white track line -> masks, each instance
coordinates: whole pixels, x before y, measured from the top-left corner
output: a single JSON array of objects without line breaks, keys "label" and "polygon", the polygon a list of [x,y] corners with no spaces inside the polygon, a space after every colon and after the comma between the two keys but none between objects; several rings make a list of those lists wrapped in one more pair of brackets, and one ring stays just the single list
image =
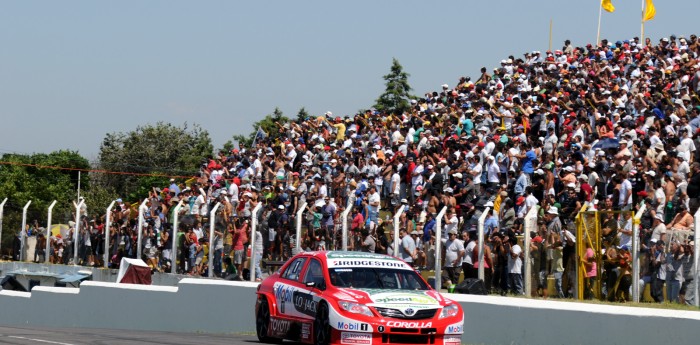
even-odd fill
[{"label": "white track line", "polygon": [[62,345],[76,345],[74,344],[66,343],[50,341],[46,340],[29,338],[17,336],[8,336],[8,338],[13,338],[17,339],[28,340],[43,343],[53,344]]}]

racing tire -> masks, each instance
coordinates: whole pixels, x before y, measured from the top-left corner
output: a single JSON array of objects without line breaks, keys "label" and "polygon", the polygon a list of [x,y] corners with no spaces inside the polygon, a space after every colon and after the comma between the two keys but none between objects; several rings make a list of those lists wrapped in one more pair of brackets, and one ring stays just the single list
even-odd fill
[{"label": "racing tire", "polygon": [[282,339],[273,338],[268,336],[268,332],[270,323],[270,309],[267,300],[264,296],[261,300],[258,310],[256,318],[256,335],[260,342],[264,343],[277,344],[282,343]]},{"label": "racing tire", "polygon": [[329,311],[327,303],[320,303],[318,311],[317,311],[313,326],[314,332],[314,343],[317,345],[326,345],[330,344],[331,330],[329,319]]}]

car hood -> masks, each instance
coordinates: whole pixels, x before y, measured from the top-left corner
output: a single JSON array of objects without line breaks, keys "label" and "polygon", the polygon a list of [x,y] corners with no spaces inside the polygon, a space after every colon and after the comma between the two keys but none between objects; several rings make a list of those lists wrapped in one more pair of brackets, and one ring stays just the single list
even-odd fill
[{"label": "car hood", "polygon": [[388,308],[400,308],[411,307],[417,309],[424,309],[437,308],[445,305],[447,301],[437,292],[433,290],[399,290],[377,289],[355,289],[348,288],[342,289],[341,294],[351,297],[360,303],[377,307]]}]

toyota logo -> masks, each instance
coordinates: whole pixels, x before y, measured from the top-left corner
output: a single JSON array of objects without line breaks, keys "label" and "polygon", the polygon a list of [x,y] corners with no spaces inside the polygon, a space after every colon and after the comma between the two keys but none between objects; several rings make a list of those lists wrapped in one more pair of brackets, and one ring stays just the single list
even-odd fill
[{"label": "toyota logo", "polygon": [[411,308],[408,308],[404,310],[404,314],[408,316],[411,316],[415,314],[415,310]]}]

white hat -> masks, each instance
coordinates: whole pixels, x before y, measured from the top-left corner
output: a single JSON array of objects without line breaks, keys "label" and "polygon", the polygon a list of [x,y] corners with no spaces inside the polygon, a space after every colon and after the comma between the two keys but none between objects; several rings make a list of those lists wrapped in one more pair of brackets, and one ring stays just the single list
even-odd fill
[{"label": "white hat", "polygon": [[453,193],[453,189],[450,187],[449,187],[445,189],[445,192],[448,193]]},{"label": "white hat", "polygon": [[449,88],[448,84],[442,84],[442,86],[441,87],[445,89]]},{"label": "white hat", "polygon": [[627,141],[626,140],[622,140],[618,143],[621,145],[627,145]]},{"label": "white hat", "polygon": [[285,209],[284,205],[280,205],[279,204],[278,209],[283,210]]},{"label": "white hat", "polygon": [[249,192],[247,192],[243,194],[244,196],[251,197],[252,199],[252,194]]},{"label": "white hat", "polygon": [[574,188],[577,186],[573,183],[569,183],[565,186],[568,188]]},{"label": "white hat", "polygon": [[564,168],[565,171],[572,172],[574,171],[574,168],[572,166],[568,166]]},{"label": "white hat", "polygon": [[288,189],[291,191],[295,191],[296,189],[293,185],[289,185]]},{"label": "white hat", "polygon": [[651,175],[649,176],[655,177],[656,175],[655,171],[648,171],[644,173],[647,175]]},{"label": "white hat", "polygon": [[404,198],[403,200],[402,198],[400,202],[403,203],[408,203],[407,199]]},{"label": "white hat", "polygon": [[333,159],[329,162],[332,163],[337,163],[337,160],[335,159]]},{"label": "white hat", "polygon": [[558,211],[557,207],[552,206],[551,205],[547,211],[548,214],[558,215],[559,214]]},{"label": "white hat", "polygon": [[588,180],[588,176],[584,174],[581,174],[579,177],[579,179]]},{"label": "white hat", "polygon": [[458,172],[458,173],[453,174],[452,176],[457,179],[461,179],[463,176],[462,174]]},{"label": "white hat", "polygon": [[538,169],[533,173],[540,175],[546,174],[545,173],[542,169]]}]

